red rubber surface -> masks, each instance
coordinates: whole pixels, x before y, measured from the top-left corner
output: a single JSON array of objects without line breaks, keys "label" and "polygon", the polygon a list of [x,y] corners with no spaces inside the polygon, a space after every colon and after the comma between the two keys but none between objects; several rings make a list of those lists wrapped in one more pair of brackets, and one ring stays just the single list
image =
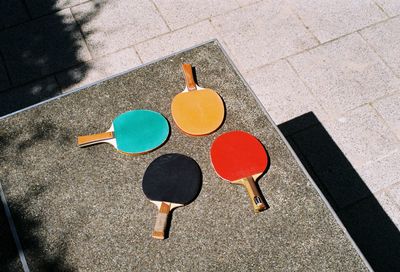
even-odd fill
[{"label": "red rubber surface", "polygon": [[231,131],[223,134],[217,138],[215,140],[212,144],[210,152],[212,165],[219,176],[224,179],[232,182],[240,179],[262,173],[266,169],[268,162],[268,158],[265,150],[263,146],[257,138],[250,134],[242,131]]}]

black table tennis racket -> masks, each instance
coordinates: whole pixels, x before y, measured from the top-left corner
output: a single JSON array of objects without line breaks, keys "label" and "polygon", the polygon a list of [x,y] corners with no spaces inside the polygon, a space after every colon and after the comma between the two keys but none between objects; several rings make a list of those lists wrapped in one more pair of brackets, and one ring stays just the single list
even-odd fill
[{"label": "black table tennis racket", "polygon": [[186,205],[193,201],[200,192],[202,183],[202,175],[200,167],[192,158],[179,154],[165,154],[155,159],[147,168],[144,175],[142,185],[144,193],[150,201],[157,205],[159,211],[157,217],[152,237],[158,239],[165,239],[165,231],[169,214],[172,209]]}]

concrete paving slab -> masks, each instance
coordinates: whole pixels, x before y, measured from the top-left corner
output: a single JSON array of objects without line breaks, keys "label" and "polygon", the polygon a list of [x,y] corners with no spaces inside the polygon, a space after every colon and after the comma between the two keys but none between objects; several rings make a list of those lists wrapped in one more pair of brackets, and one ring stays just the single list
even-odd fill
[{"label": "concrete paving slab", "polygon": [[5,60],[5,64],[9,72],[13,86],[22,84],[62,70],[81,62],[89,60],[91,57],[88,50],[70,11],[64,10],[55,14],[41,18],[32,22],[8,29],[0,33],[0,49],[3,54]]},{"label": "concrete paving slab", "polygon": [[289,0],[289,2],[295,12],[299,15],[306,26],[312,31],[319,41],[323,43],[352,32],[377,22],[383,20],[387,17],[372,0],[354,0],[350,1],[344,0],[331,1],[327,0],[322,1],[318,0]]},{"label": "concrete paving slab", "polygon": [[135,46],[141,58],[145,63],[162,57],[195,45],[218,37],[213,27],[208,20],[207,20],[164,35],[155,38],[145,42],[139,44]]},{"label": "concrete paving slab", "polygon": [[382,99],[377,101],[372,104],[373,106],[384,119],[389,126],[394,132],[400,140],[400,115],[398,111],[399,110],[400,100],[400,93],[397,93],[392,96],[388,96]]},{"label": "concrete paving slab", "polygon": [[61,94],[61,90],[53,77],[49,77],[26,85],[18,88],[13,88],[1,93],[0,108],[0,116],[2,116],[24,108]]},{"label": "concrete paving slab", "polygon": [[[341,270],[368,271],[361,259],[313,186],[292,155],[269,119],[216,43],[210,43],[147,66],[2,120],[0,134],[7,142],[2,151],[1,175],[3,187],[10,202],[19,203],[18,210],[21,215],[16,222],[31,270],[49,267],[53,270],[125,271],[188,271],[246,271]],[[129,109],[144,108],[160,111],[171,121],[170,106],[171,97],[182,90],[184,80],[181,69],[182,62],[190,62],[195,66],[200,85],[216,89],[224,99],[227,111],[226,119],[219,132],[203,137],[187,137],[171,122],[171,137],[165,145],[153,152],[140,156],[127,156],[104,144],[83,149],[76,147],[76,136],[105,129],[116,115]],[[157,209],[144,197],[140,184],[145,169],[154,158],[171,151],[192,156],[200,165],[203,175],[203,185],[199,197],[187,207],[178,209],[173,214],[169,238],[164,241],[153,240],[150,235]],[[271,157],[271,167],[258,183],[271,208],[259,215],[253,215],[244,190],[221,181],[212,168],[209,159],[209,145],[222,132],[240,129],[251,132],[263,142]],[[34,226],[25,223],[34,219]],[[32,239],[37,242],[30,247]]]},{"label": "concrete paving slab", "polygon": [[398,229],[400,230],[400,212],[399,203],[396,203],[396,198],[393,198],[392,194],[396,195],[396,191],[397,193],[397,199],[399,196],[398,190],[399,185],[395,185],[391,187],[390,187],[385,190],[381,191],[376,194],[377,199],[391,219]]},{"label": "concrete paving slab", "polygon": [[[393,70],[400,77],[400,45],[399,47],[400,39],[400,18],[395,18],[368,28],[361,31],[361,34],[368,43],[383,59]],[[399,87],[400,90],[400,84]]]},{"label": "concrete paving slab", "polygon": [[0,30],[4,28],[19,24],[27,21],[30,19],[25,7],[24,6],[23,2],[20,0],[2,0],[0,3]]},{"label": "concrete paving slab", "polygon": [[311,47],[317,44],[317,42],[302,24],[298,18],[291,12],[289,8],[280,1],[274,0],[270,0],[242,8],[224,15],[212,18],[212,23],[227,45],[230,50],[233,59],[241,71],[246,72],[251,69],[270,63],[279,59]]},{"label": "concrete paving slab", "polygon": [[[84,67],[80,66],[58,74],[56,76],[57,81],[60,85],[63,92],[68,92],[68,91],[111,76],[135,67],[142,63],[133,48],[127,48],[98,59],[87,62]],[[82,70],[86,70],[83,76],[82,74]]]},{"label": "concrete paving slab", "polygon": [[59,11],[63,9],[69,8],[79,4],[81,4],[90,1],[88,0],[43,0],[39,1],[31,0],[25,0],[25,2],[29,11],[33,18],[45,15]]},{"label": "concrete paving slab", "polygon": [[[387,188],[387,192],[389,196],[395,203],[400,210],[400,183],[397,183],[391,186],[392,187]],[[400,219],[400,213],[398,213],[397,219]],[[400,223],[400,220],[396,221]],[[400,227],[399,228],[400,230]]]},{"label": "concrete paving slab", "polygon": [[254,3],[262,1],[263,0],[236,0],[239,4],[240,6],[244,6]]},{"label": "concrete paving slab", "polygon": [[72,12],[80,25],[86,40],[91,51],[96,57],[103,56],[146,40],[170,31],[152,3],[147,0],[134,1],[126,0],[121,1],[95,2],[90,2],[71,8]]},{"label": "concrete paving slab", "polygon": [[398,90],[399,80],[385,64],[357,33],[342,38],[300,54],[289,58],[289,60],[301,78],[321,103],[324,108],[332,115],[340,115],[352,109]]},{"label": "concrete paving slab", "polygon": [[382,9],[383,8],[386,13],[390,16],[395,16],[399,14],[400,14],[400,2],[396,0],[375,0],[379,5]]},{"label": "concrete paving slab", "polygon": [[223,14],[229,11],[240,7],[235,0],[227,0],[223,1],[215,0],[197,0],[193,1],[177,0],[154,0],[154,2],[157,6],[162,15],[166,20],[168,25],[174,30],[203,20],[217,15]]},{"label": "concrete paving slab", "polygon": [[10,83],[9,82],[7,72],[4,66],[2,61],[0,59],[0,92],[10,87]]},{"label": "concrete paving slab", "polygon": [[326,128],[338,145],[355,168],[358,168],[367,163],[373,162],[377,159],[385,156],[400,148],[399,141],[391,130],[386,126],[373,108],[369,105],[365,105],[352,111],[341,117],[333,121],[325,123]]},{"label": "concrete paving slab", "polygon": [[320,105],[293,70],[285,59],[276,63],[249,72],[244,75],[246,80],[271,116],[275,123],[279,124],[311,111],[322,121],[328,119],[327,115]]},{"label": "concrete paving slab", "polygon": [[400,157],[400,146],[399,150],[383,158],[375,159],[374,161],[360,167],[357,171],[365,182],[371,191],[375,193],[379,191],[396,183],[400,182],[400,169],[399,165]]}]

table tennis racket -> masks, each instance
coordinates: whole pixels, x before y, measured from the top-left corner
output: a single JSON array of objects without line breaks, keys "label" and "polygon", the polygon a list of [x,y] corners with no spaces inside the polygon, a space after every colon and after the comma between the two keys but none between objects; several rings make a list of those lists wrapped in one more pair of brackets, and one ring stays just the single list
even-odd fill
[{"label": "table tennis racket", "polygon": [[103,133],[78,137],[78,146],[83,147],[103,142],[111,144],[119,151],[130,154],[140,154],[148,152],[156,148],[164,143],[168,136],[170,131],[168,122],[162,114],[148,110],[133,110],[121,114],[115,118],[109,130]]},{"label": "table tennis racket", "polygon": [[182,66],[186,82],[186,86],[183,92],[179,93],[173,99],[171,106],[171,112],[175,123],[182,131],[190,135],[197,136],[210,134],[219,128],[224,120],[225,110],[223,102],[220,96],[213,90],[199,87],[195,82],[193,76],[192,65],[184,63]]},{"label": "table tennis racket", "polygon": [[196,161],[189,157],[179,154],[166,154],[157,158],[149,165],[144,174],[142,183],[143,191],[147,198],[158,207],[158,213],[152,236],[157,239],[163,239],[166,237],[165,232],[169,214],[172,209],[186,205],[193,201],[197,196],[201,190],[202,178],[201,170]]},{"label": "table tennis racket", "polygon": [[255,181],[265,170],[268,164],[268,159],[267,154],[263,146],[259,140],[251,134],[241,131],[232,131],[223,134],[216,138],[212,144],[210,152],[212,164],[216,172],[221,178],[235,184],[243,185],[247,190],[249,196],[255,212],[259,212],[266,209],[266,205],[255,183]]}]

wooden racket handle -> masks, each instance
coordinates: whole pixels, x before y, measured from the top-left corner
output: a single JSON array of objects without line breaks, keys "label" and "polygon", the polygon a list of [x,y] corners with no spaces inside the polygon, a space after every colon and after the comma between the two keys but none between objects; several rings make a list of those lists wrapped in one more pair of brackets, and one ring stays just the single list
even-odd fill
[{"label": "wooden racket handle", "polygon": [[78,136],[78,146],[82,147],[85,146],[94,144],[107,140],[114,138],[113,132],[106,132],[97,134],[82,136]]},{"label": "wooden racket handle", "polygon": [[156,239],[165,239],[165,230],[167,225],[168,217],[170,211],[171,205],[171,203],[163,202],[162,201],[159,211],[157,215],[156,222],[153,230],[152,237]]},{"label": "wooden racket handle", "polygon": [[187,89],[190,91],[195,90],[197,89],[196,84],[194,80],[192,67],[190,64],[184,63],[182,66],[183,71],[184,73],[186,84]]},{"label": "wooden racket handle", "polygon": [[244,179],[243,178],[243,183],[247,190],[247,192],[249,196],[254,209],[254,212],[257,213],[266,209],[266,205],[261,194],[256,185],[253,178],[251,176]]}]

